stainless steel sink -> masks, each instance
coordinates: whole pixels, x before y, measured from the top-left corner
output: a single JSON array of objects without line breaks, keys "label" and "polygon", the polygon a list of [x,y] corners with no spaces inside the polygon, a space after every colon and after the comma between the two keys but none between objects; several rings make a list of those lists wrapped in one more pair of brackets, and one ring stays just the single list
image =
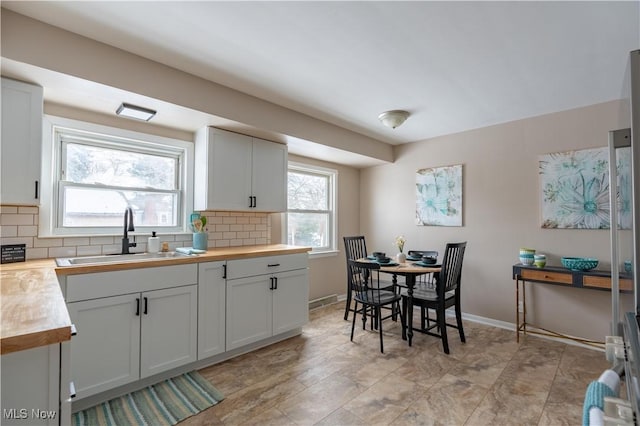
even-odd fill
[{"label": "stainless steel sink", "polygon": [[127,262],[134,262],[164,259],[189,256],[190,255],[176,252],[161,252],[159,253],[146,253],[124,254],[105,255],[76,257],[72,258],[57,258],[56,262],[59,267],[80,265],[99,264],[107,264]]}]

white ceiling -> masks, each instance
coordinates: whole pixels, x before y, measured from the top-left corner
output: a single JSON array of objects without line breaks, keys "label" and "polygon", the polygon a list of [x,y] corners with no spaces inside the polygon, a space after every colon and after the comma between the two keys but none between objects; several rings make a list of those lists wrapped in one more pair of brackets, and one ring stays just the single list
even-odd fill
[{"label": "white ceiling", "polygon": [[[347,2],[214,2],[210,1],[104,2],[22,2],[2,1],[2,7],[123,49],[393,145],[621,98],[628,53],[640,47],[640,9],[638,1],[607,2],[392,2],[365,1]],[[405,109],[413,113],[405,124],[394,130],[383,127],[377,120],[378,113],[391,109]],[[56,97],[65,99],[65,87],[58,89]]]}]

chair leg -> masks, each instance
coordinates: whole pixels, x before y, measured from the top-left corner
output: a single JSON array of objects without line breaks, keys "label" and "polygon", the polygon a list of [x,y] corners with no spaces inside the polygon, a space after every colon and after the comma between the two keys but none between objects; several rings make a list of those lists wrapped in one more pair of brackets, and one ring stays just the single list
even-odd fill
[{"label": "chair leg", "polygon": [[423,307],[422,306],[420,310],[421,314],[421,326],[422,330],[425,330],[426,326],[425,324],[426,322],[425,308]]},{"label": "chair leg", "polygon": [[378,320],[379,333],[380,339],[380,345],[381,353],[384,353],[383,348],[383,333],[381,315],[381,307],[376,305],[375,310],[375,314]]},{"label": "chair leg", "polygon": [[399,301],[396,301],[397,308],[399,313],[401,324],[402,329],[404,334],[406,329],[405,327],[406,325],[404,312],[401,310]]},{"label": "chair leg", "polygon": [[351,332],[351,336],[350,340],[353,341],[354,331],[357,313],[357,308],[358,302],[355,302],[355,308],[353,314],[352,325]]},{"label": "chair leg", "polygon": [[457,325],[461,341],[465,344],[466,341],[464,333],[462,320],[461,316],[461,312],[460,305],[456,303],[455,308],[455,309]]},{"label": "chair leg", "polygon": [[443,349],[446,354],[450,354],[448,342],[446,322],[445,313],[444,307],[437,309],[437,320],[443,344]]},{"label": "chair leg", "polygon": [[[351,287],[349,284],[347,287],[347,293],[345,309],[344,316],[344,320],[347,321],[348,319],[349,312],[351,308],[351,304],[352,294]],[[355,311],[354,314],[355,316]]]}]

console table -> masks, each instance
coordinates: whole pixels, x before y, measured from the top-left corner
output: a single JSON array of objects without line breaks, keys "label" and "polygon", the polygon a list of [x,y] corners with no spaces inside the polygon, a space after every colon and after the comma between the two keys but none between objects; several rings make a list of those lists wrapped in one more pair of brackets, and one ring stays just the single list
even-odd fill
[{"label": "console table", "polygon": [[[588,345],[599,346],[604,343],[585,339],[569,336],[526,323],[526,300],[525,283],[536,283],[556,285],[567,287],[611,291],[611,272],[605,270],[575,271],[560,267],[548,267],[540,268],[532,265],[528,266],[516,263],[513,267],[513,278],[516,282],[516,339],[519,343],[520,332],[545,335],[569,339]],[[619,282],[620,291],[628,293],[633,291],[633,283],[630,274],[621,274]],[[520,286],[522,286],[522,305],[520,305]],[[531,329],[526,329],[528,324]]]}]

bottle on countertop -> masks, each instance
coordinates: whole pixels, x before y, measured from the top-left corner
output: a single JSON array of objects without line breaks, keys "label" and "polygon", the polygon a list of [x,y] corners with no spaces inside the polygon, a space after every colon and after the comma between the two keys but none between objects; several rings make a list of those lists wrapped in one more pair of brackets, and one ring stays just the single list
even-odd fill
[{"label": "bottle on countertop", "polygon": [[156,232],[154,231],[153,230],[152,235],[152,236],[148,238],[148,244],[147,242],[148,252],[151,253],[156,253],[160,251],[160,246],[159,237],[156,236]]}]

